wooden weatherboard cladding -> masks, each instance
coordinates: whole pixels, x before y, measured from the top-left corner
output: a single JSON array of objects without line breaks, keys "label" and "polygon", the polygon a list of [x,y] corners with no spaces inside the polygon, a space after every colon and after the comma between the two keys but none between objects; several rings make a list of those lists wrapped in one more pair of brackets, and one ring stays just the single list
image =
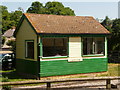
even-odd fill
[{"label": "wooden weatherboard cladding", "polygon": [[[25,59],[25,54],[26,52],[25,53],[26,48],[25,41],[28,40],[34,40],[34,60],[38,61],[37,60],[37,36],[33,29],[31,27],[26,19],[23,19],[23,22],[22,22],[18,32],[17,31],[16,40],[16,58],[23,59]],[[26,59],[27,61],[27,58]]]},{"label": "wooden weatherboard cladding", "polygon": [[68,60],[69,62],[72,61],[82,61],[82,57],[81,50],[82,49],[81,46],[81,37],[69,37],[69,56]]},{"label": "wooden weatherboard cladding", "polygon": [[49,61],[50,62],[46,61],[41,61],[40,64],[40,70],[41,76],[50,76],[63,75],[74,74],[87,73],[96,72],[100,72],[107,71],[107,58],[96,58],[92,59],[93,58],[89,59],[83,59],[83,61],[79,62],[68,62],[67,60],[63,60]]},{"label": "wooden weatherboard cladding", "polygon": [[[81,62],[68,62],[67,60],[63,60],[47,61],[40,61],[40,77],[50,76],[63,75],[75,74],[86,73],[98,72],[102,72],[107,71],[108,67],[107,69],[107,63],[108,59],[106,58],[93,58],[89,59],[83,59],[83,61]],[[31,75],[36,75],[37,77],[38,73],[38,68],[37,68],[39,64],[38,63],[37,61],[32,61],[20,59],[16,60],[17,65],[16,69],[17,67],[17,72],[30,74]]]},{"label": "wooden weatherboard cladding", "polygon": [[16,59],[16,72],[23,74],[34,75],[37,77],[40,77],[38,76],[39,72],[38,69],[39,71],[38,67],[39,63],[36,61],[23,59]]},{"label": "wooden weatherboard cladding", "polygon": [[[107,36],[110,35],[110,32],[106,30],[103,26],[92,17],[78,16],[66,16],[50,15],[38,14],[34,14],[24,13],[15,31],[16,43],[16,59],[17,57],[16,64],[16,68],[17,72],[31,74],[29,75],[34,75],[38,77],[51,76],[61,75],[76,74],[83,73],[100,72],[107,71]],[[67,53],[65,56],[61,57],[48,57],[46,61],[43,56],[44,51],[43,48],[42,38],[51,38],[49,37],[56,38],[60,38],[60,37],[64,38],[68,38],[67,46],[66,51],[67,49]],[[83,48],[82,39],[84,37],[105,37],[105,55],[103,56],[92,56],[84,57],[82,52]],[[25,40],[34,40],[34,59],[30,60],[32,59],[25,58]],[[71,62],[71,61],[75,61],[76,62]]]}]

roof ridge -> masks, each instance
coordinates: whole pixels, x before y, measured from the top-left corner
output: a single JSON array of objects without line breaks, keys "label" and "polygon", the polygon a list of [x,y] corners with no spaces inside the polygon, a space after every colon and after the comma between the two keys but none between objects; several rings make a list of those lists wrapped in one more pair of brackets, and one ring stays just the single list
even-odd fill
[{"label": "roof ridge", "polygon": [[60,17],[58,16],[70,17],[84,17],[85,19],[85,17],[89,18],[93,18],[93,16],[74,16],[64,15],[60,15],[48,14],[42,14],[30,13],[22,13],[25,15],[31,15],[29,14],[36,15],[41,15],[52,16],[56,16]]}]

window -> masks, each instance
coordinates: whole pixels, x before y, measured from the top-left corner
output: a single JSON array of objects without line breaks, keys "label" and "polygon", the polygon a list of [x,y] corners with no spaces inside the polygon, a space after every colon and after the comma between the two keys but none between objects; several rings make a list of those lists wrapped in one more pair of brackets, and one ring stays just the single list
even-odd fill
[{"label": "window", "polygon": [[68,46],[67,48],[68,44],[67,46],[68,40],[68,38],[42,38],[43,50],[43,57],[52,57],[57,56],[55,57],[63,56],[67,56],[68,54],[67,55],[67,50]]},{"label": "window", "polygon": [[34,59],[34,41],[26,41],[26,58]]},{"label": "window", "polygon": [[94,37],[89,37],[87,38],[83,38],[83,55],[87,55],[98,54],[96,55],[100,54],[98,55],[104,55],[104,53],[105,49],[104,51],[105,43],[104,45],[105,39],[102,37],[98,37],[92,38]]}]

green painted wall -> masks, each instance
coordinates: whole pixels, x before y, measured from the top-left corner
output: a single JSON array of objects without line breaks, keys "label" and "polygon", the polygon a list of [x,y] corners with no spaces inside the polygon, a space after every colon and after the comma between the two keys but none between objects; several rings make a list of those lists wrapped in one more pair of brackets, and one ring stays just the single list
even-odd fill
[{"label": "green painted wall", "polygon": [[43,76],[51,76],[60,75],[75,74],[83,73],[98,72],[107,71],[107,58],[97,58],[95,59],[83,59],[83,61],[77,62],[68,62],[67,60],[63,60],[49,61],[41,61],[40,64],[40,75]]},{"label": "green painted wall", "polygon": [[[63,60],[47,61],[41,61],[40,64],[40,75],[41,77],[48,76],[64,75],[73,74],[87,73],[94,72],[98,72],[107,71],[107,58],[96,58],[92,59],[83,59],[83,61],[77,62],[68,62],[68,60]],[[25,73],[26,74],[38,76],[38,62],[36,61],[27,60],[21,59],[17,59],[16,62],[17,63],[16,66],[17,64],[16,68],[17,72],[21,73]]]},{"label": "green painted wall", "polygon": [[37,61],[27,60],[21,59],[17,59],[16,62],[16,68],[17,72],[25,74],[33,75],[38,76],[38,62]]}]

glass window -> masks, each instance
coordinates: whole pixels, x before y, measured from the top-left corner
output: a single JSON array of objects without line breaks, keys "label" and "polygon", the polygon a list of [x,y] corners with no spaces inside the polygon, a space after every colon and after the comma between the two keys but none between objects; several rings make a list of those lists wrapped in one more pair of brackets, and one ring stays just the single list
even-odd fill
[{"label": "glass window", "polygon": [[34,41],[26,41],[26,58],[34,59]]},{"label": "glass window", "polygon": [[43,57],[48,57],[61,56],[67,56],[68,55],[67,52],[67,47],[68,49],[67,45],[68,41],[68,38],[42,38],[43,50]]},{"label": "glass window", "polygon": [[90,37],[86,37],[88,38],[83,38],[83,55],[88,55],[95,54],[99,54],[104,55],[104,53],[105,49],[104,51],[105,43],[104,45],[105,39],[102,37],[94,37],[96,38]]}]

